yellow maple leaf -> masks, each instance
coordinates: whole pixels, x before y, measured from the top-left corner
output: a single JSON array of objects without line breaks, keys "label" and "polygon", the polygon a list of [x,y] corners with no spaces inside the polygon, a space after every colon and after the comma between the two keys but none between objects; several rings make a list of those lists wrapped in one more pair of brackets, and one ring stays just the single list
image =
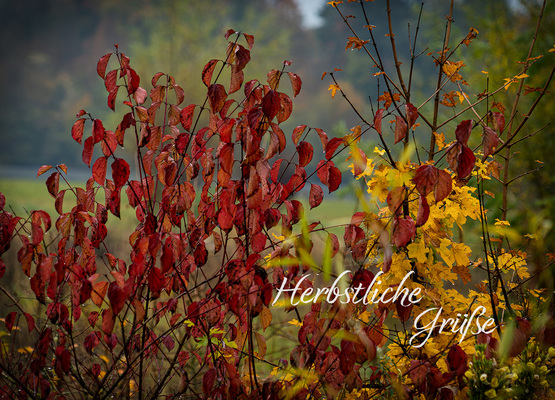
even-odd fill
[{"label": "yellow maple leaf", "polygon": [[342,4],[343,2],[340,0],[336,1],[329,1],[327,4],[331,5],[333,7],[337,7],[338,4]]},{"label": "yellow maple leaf", "polygon": [[330,89],[332,92],[332,98],[334,98],[337,90],[340,90],[340,88],[339,86],[335,84],[331,84],[328,88],[328,92]]},{"label": "yellow maple leaf", "polygon": [[441,133],[433,132],[435,139],[437,147],[438,145],[438,150],[442,150],[446,146],[444,133],[442,131]]}]

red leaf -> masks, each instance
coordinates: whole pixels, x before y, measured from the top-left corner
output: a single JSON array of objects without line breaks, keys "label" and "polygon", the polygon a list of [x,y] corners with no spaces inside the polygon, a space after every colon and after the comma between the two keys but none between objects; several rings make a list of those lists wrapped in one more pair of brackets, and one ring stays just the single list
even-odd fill
[{"label": "red leaf", "polygon": [[407,124],[403,118],[399,116],[396,116],[394,136],[394,144],[395,144],[403,140],[406,136],[408,130],[407,125]]},{"label": "red leaf", "polygon": [[308,142],[304,141],[301,141],[297,147],[298,154],[299,160],[299,166],[303,167],[309,164],[312,159],[313,155],[313,149],[312,145]]},{"label": "red leaf", "polygon": [[90,167],[90,163],[92,158],[93,152],[93,148],[94,144],[93,141],[93,137],[91,136],[86,139],[84,143],[84,146],[82,154],[82,159],[85,164]]},{"label": "red leaf", "polygon": [[429,362],[425,362],[420,360],[410,360],[409,375],[412,381],[417,387],[424,383],[428,374],[430,370],[430,366]]},{"label": "red leaf", "polygon": [[463,144],[461,154],[459,155],[458,162],[457,174],[459,179],[463,179],[470,175],[473,169],[474,169],[476,157],[470,148],[464,145]]},{"label": "red leaf", "polygon": [[320,160],[318,163],[316,173],[317,171],[317,175],[320,180],[324,185],[328,186],[329,176],[329,172],[330,164],[333,165],[333,162],[331,161],[326,162],[325,160]]},{"label": "red leaf", "polygon": [[244,33],[243,35],[245,39],[247,42],[249,49],[251,49],[251,51],[254,44],[254,36],[249,34]]},{"label": "red leaf", "polygon": [[124,289],[122,289],[115,281],[110,283],[107,294],[109,299],[112,310],[114,316],[118,314],[123,308],[126,301],[126,297]]},{"label": "red leaf", "polygon": [[104,81],[106,90],[110,93],[117,91],[117,74],[118,70],[111,70],[106,76]]},{"label": "red leaf", "polygon": [[182,109],[180,116],[180,121],[183,127],[186,131],[190,131],[192,125],[192,121],[194,110],[196,106],[195,104],[191,104],[186,107]]},{"label": "red leaf", "polygon": [[2,259],[0,259],[0,280],[4,275],[6,270],[6,266]]},{"label": "red leaf", "polygon": [[244,68],[250,60],[251,59],[249,50],[244,48],[241,44],[236,46],[235,55],[235,66],[238,72],[239,71],[240,71],[244,69]]},{"label": "red leaf", "polygon": [[236,33],[234,29],[228,29],[224,35],[224,36],[226,40],[232,35]]},{"label": "red leaf", "polygon": [[103,79],[105,78],[105,73],[108,62],[112,54],[113,53],[108,53],[100,58],[97,64],[97,72],[99,76]]},{"label": "red leaf", "polygon": [[104,129],[102,121],[99,119],[94,119],[93,122],[93,136],[94,144],[98,143],[98,142],[102,141],[105,135],[105,129]]},{"label": "red leaf", "polygon": [[382,121],[384,109],[378,109],[374,117],[374,128],[381,136],[382,134]]},{"label": "red leaf", "polygon": [[148,281],[148,286],[152,293],[151,293],[154,298],[158,298],[162,290],[166,285],[166,281],[164,275],[161,270],[155,267],[152,267],[149,274],[147,279]]},{"label": "red leaf", "polygon": [[429,217],[430,212],[430,208],[426,199],[426,197],[420,195],[419,198],[419,205],[417,215],[416,224],[415,222],[416,227],[420,227],[426,223]]},{"label": "red leaf", "polygon": [[11,312],[6,316],[5,320],[5,324],[8,331],[11,332],[11,330],[12,330],[17,316],[17,312],[13,311],[15,312]]},{"label": "red leaf", "polygon": [[471,133],[473,122],[472,120],[463,120],[457,127],[455,133],[456,138],[458,142],[464,145],[467,145],[468,140]]},{"label": "red leaf", "polygon": [[[352,279],[351,287],[356,290],[360,286],[362,289],[358,292],[360,297],[362,297],[360,293],[365,293],[369,287],[370,287],[375,276],[370,270],[364,269],[358,269],[355,273]],[[366,246],[365,249],[366,251]]]},{"label": "red leaf", "polygon": [[52,330],[50,327],[44,330],[43,330],[39,337],[38,344],[36,350],[38,354],[45,355],[47,354],[49,348],[52,341]]},{"label": "red leaf", "polygon": [[133,93],[133,97],[135,100],[137,104],[142,104],[146,101],[147,97],[147,92],[144,88],[140,87],[138,87],[136,91]]},{"label": "red leaf", "polygon": [[153,77],[151,81],[151,83],[153,87],[157,86],[158,79],[162,76],[166,74],[162,72],[157,72]]},{"label": "red leaf", "polygon": [[282,72],[277,69],[273,69],[268,72],[267,77],[267,81],[269,85],[270,89],[275,90],[278,88],[280,79]]},{"label": "red leaf", "polygon": [[73,124],[71,132],[72,138],[80,144],[81,144],[82,138],[83,137],[85,120],[86,119],[82,118],[80,119],[79,119]]},{"label": "red leaf", "polygon": [[489,155],[493,154],[493,149],[499,145],[499,140],[497,135],[492,128],[486,126],[483,130],[483,136],[482,140],[483,150],[483,159],[485,160]]},{"label": "red leaf", "polygon": [[328,160],[332,158],[335,152],[339,146],[343,143],[343,139],[335,137],[328,141],[325,151],[325,156]]},{"label": "red leaf", "polygon": [[107,100],[107,104],[109,108],[113,111],[115,111],[115,104],[118,91],[118,87],[116,87],[111,91],[110,90],[109,95]]},{"label": "red leaf", "polygon": [[295,97],[299,94],[301,90],[302,82],[301,78],[296,74],[288,71],[288,75],[290,79],[292,88],[293,90],[294,97]]},{"label": "red leaf", "polygon": [[329,193],[333,192],[333,191],[337,190],[341,183],[342,179],[341,172],[337,167],[333,166],[332,165],[329,169],[329,174],[328,183]]},{"label": "red leaf", "polygon": [[52,166],[50,165],[43,165],[38,169],[37,173],[37,177],[43,174],[52,168]]},{"label": "red leaf", "polygon": [[229,95],[239,90],[241,87],[243,83],[244,79],[244,72],[242,71],[237,71],[235,65],[232,65],[231,72],[229,91]]},{"label": "red leaf", "polygon": [[24,315],[26,319],[28,327],[28,332],[31,332],[35,327],[35,323],[34,319],[30,314],[26,313],[24,313]]},{"label": "red leaf", "polygon": [[402,304],[404,297],[402,297],[395,302],[396,310],[400,320],[404,323],[405,322],[409,319],[412,309],[413,305],[411,302],[407,307],[403,304]]},{"label": "red leaf", "polygon": [[227,98],[227,95],[224,86],[220,84],[211,84],[208,89],[208,95],[210,106],[213,112],[216,113],[220,111],[224,105]]},{"label": "red leaf", "polygon": [[128,85],[128,94],[130,95],[136,92],[136,91],[139,87],[140,82],[140,78],[136,71],[131,68],[127,67]]},{"label": "red leaf", "polygon": [[104,139],[101,143],[101,145],[102,151],[105,156],[110,156],[114,154],[116,150],[117,146],[117,140],[116,136],[114,132],[107,130],[109,131],[105,131],[105,135]]},{"label": "red leaf", "polygon": [[307,127],[307,125],[298,125],[293,131],[292,135],[293,143],[297,146],[300,139]]},{"label": "red leaf", "polygon": [[207,395],[210,395],[212,391],[216,377],[216,372],[217,372],[215,368],[211,368],[204,374],[203,378],[203,382],[202,384],[204,393]]},{"label": "red leaf", "polygon": [[92,169],[92,174],[94,178],[95,181],[102,186],[104,186],[105,178],[106,177],[107,161],[106,157],[99,157],[95,162]]},{"label": "red leaf", "polygon": [[393,227],[392,242],[395,246],[399,248],[404,247],[415,237],[416,231],[415,222],[409,217],[404,218],[396,217],[393,222]]},{"label": "red leaf", "polygon": [[450,166],[452,170],[456,172],[459,179],[463,179],[471,173],[474,167],[475,163],[475,156],[472,151],[469,147],[460,143],[455,143],[447,153],[447,159]]},{"label": "red leaf", "polygon": [[415,175],[412,180],[415,185],[415,187],[421,196],[427,196],[433,189],[437,183],[438,179],[438,169],[433,165],[422,165],[416,170]]},{"label": "red leaf", "polygon": [[323,147],[324,151],[328,143],[328,137],[326,133],[326,132],[321,129],[317,128],[315,128],[319,136],[320,140],[322,144],[322,149]]},{"label": "red leaf", "polygon": [[410,129],[414,124],[418,117],[418,110],[413,104],[409,103],[405,105],[407,124]]},{"label": "red leaf", "polygon": [[462,349],[459,345],[453,345],[450,350],[448,354],[446,360],[447,365],[450,372],[457,376],[460,376],[466,371],[467,367],[468,356]]},{"label": "red leaf", "polygon": [[503,114],[499,112],[494,112],[493,115],[493,122],[494,128],[497,132],[501,133],[504,129],[505,125],[505,118]]},{"label": "red leaf", "polygon": [[204,84],[208,87],[210,86],[213,72],[218,61],[217,59],[211,59],[205,66],[202,72],[202,80]]},{"label": "red leaf", "polygon": [[386,200],[388,205],[391,212],[397,215],[403,211],[401,206],[407,197],[407,192],[405,186],[400,186],[396,187],[389,192]]},{"label": "red leaf", "polygon": [[290,116],[292,112],[293,105],[291,99],[284,93],[279,93],[280,99],[280,107],[279,111],[277,115],[277,119],[278,123],[281,123],[287,120]]},{"label": "red leaf", "polygon": [[280,110],[281,106],[281,101],[279,93],[274,90],[270,90],[262,99],[262,110],[265,116],[270,120],[276,116]]},{"label": "red leaf", "polygon": [[[90,354],[92,354],[92,352],[96,346],[100,343],[100,338],[101,336],[100,332],[95,331],[90,334],[85,338],[84,343],[84,347],[86,351]],[[100,370],[100,365],[99,368]]]},{"label": "red leaf", "polygon": [[323,191],[321,187],[319,185],[315,184],[311,184],[311,186],[309,196],[309,201],[310,207],[311,209],[320,205],[323,199]]},{"label": "red leaf", "polygon": [[270,177],[274,183],[278,183],[279,179],[279,174],[281,163],[285,160],[281,159],[277,159],[273,164],[271,168],[270,175]]},{"label": "red leaf", "polygon": [[59,183],[60,173],[56,171],[50,175],[46,181],[46,183],[47,189],[51,196],[55,198],[57,198],[59,190]]},{"label": "red leaf", "polygon": [[207,252],[205,244],[201,241],[196,247],[194,251],[194,259],[197,266],[198,267],[204,266],[206,264],[208,256],[208,252]]},{"label": "red leaf", "polygon": [[130,168],[127,162],[124,159],[118,158],[111,164],[112,171],[112,175],[114,183],[117,188],[123,187],[129,178],[130,172]]},{"label": "red leaf", "polygon": [[261,253],[265,250],[267,238],[264,232],[260,231],[252,237],[251,247],[252,247],[253,252],[257,253]]}]

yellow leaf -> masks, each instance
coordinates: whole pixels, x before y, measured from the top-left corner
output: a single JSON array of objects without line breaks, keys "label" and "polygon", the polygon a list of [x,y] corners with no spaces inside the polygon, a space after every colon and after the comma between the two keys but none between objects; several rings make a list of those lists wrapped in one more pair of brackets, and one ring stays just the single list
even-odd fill
[{"label": "yellow leaf", "polygon": [[337,90],[340,90],[340,88],[339,86],[335,84],[331,84],[328,88],[328,92],[330,89],[332,92],[332,98],[334,98]]},{"label": "yellow leaf", "polygon": [[444,133],[440,132],[442,133],[433,132],[433,133],[435,137],[436,145],[438,146],[438,150],[442,150],[446,146],[445,142],[445,138]]},{"label": "yellow leaf", "polygon": [[262,327],[264,331],[270,324],[272,320],[272,314],[268,307],[263,307],[263,308],[260,313],[260,319]]},{"label": "yellow leaf", "polygon": [[375,153],[381,156],[383,156],[386,152],[385,150],[381,150],[377,147],[375,147],[373,151]]},{"label": "yellow leaf", "polygon": [[425,263],[427,260],[427,255],[429,251],[429,250],[426,246],[424,241],[420,239],[420,241],[409,244],[407,247],[409,258],[414,258],[415,259],[420,263]]},{"label": "yellow leaf", "polygon": [[287,322],[290,324],[295,326],[302,327],[303,323],[298,321],[297,319],[293,319],[293,320]]},{"label": "yellow leaf", "polygon": [[264,337],[264,336],[257,332],[254,332],[256,339],[258,347],[258,351],[260,359],[265,357],[267,348],[266,341]]},{"label": "yellow leaf", "polygon": [[343,2],[340,0],[336,1],[329,1],[327,4],[331,5],[333,7],[337,7],[338,4],[342,4]]}]

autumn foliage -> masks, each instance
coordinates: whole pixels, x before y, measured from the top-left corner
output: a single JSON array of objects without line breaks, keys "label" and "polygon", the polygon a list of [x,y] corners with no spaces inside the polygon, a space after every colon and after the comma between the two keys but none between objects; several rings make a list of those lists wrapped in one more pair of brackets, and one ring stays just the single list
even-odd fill
[{"label": "autumn foliage", "polygon": [[[464,93],[463,63],[457,59],[459,47],[472,45],[479,32],[473,28],[453,45],[446,33],[444,47],[427,55],[435,66],[439,84],[423,100],[411,94],[410,82],[397,63],[391,68],[383,64],[374,43],[372,26],[367,19],[357,29],[366,36],[349,36],[346,48],[368,53],[374,79],[387,89],[374,104],[371,117],[352,106],[361,121],[342,137],[330,137],[320,128],[301,125],[286,133],[280,125],[289,119],[303,84],[290,61],[268,72],[266,81],[248,80],[247,68],[256,39],[249,34],[227,30],[225,57],[207,61],[200,78],[206,87],[206,97],[195,104],[172,77],[161,72],[145,82],[119,47],[99,59],[96,71],[106,87],[108,108],[116,112],[120,121],[114,128],[82,109],[70,132],[92,174],[83,188],[68,184],[65,164],[40,166],[38,175],[47,174],[46,187],[55,202],[56,218],[38,209],[25,217],[12,215],[0,193],[0,255],[15,245],[17,265],[0,264],[0,276],[8,268],[21,268],[42,310],[34,315],[14,296],[11,311],[3,315],[7,336],[2,340],[0,389],[6,397],[23,398],[251,398],[255,399],[356,398],[493,398],[519,392],[519,379],[530,376],[536,394],[548,396],[554,369],[554,321],[548,293],[535,283],[524,248],[512,248],[507,233],[507,204],[494,226],[488,220],[488,185],[496,178],[507,196],[509,152],[534,108],[521,117],[516,112],[517,97],[511,112],[490,102],[511,83],[520,82],[535,60],[529,56],[511,82],[473,96]],[[310,218],[311,212],[341,187],[346,173],[363,186],[359,208],[340,232]],[[108,222],[130,206],[136,219],[124,254],[110,245]],[[335,71],[330,72],[332,97],[338,92],[352,105]],[[479,239],[473,248],[462,240],[461,232],[477,227]],[[345,23],[354,28],[354,20],[344,16],[341,2],[331,2]],[[27,332],[34,344],[17,350],[18,339]],[[342,276],[344,285],[335,292],[329,286]],[[135,148],[133,160],[125,156],[123,146]],[[547,93],[548,77],[536,101]],[[553,261],[552,257],[539,270],[547,270]],[[351,171],[339,169],[346,159]],[[341,301],[328,301],[334,292]],[[395,36],[389,24],[394,53]]]}]

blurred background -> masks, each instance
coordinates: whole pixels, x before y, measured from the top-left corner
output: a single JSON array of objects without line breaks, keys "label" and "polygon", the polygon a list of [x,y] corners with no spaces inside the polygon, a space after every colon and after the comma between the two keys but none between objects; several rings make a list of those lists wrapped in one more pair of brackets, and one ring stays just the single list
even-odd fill
[{"label": "blurred background", "polygon": [[[339,94],[332,100],[328,87],[332,82],[323,73],[340,67],[337,78],[351,100],[365,116],[371,116],[370,100],[375,104],[379,93],[372,63],[362,51],[345,49],[348,36],[353,36],[335,9],[324,0],[93,0],[44,0],[4,1],[0,3],[0,74],[2,94],[0,98],[0,188],[13,206],[33,207],[40,201],[39,190],[49,199],[43,184],[45,177],[35,178],[38,167],[43,164],[68,164],[72,180],[85,179],[90,172],[81,161],[81,146],[71,139],[70,131],[77,112],[82,108],[104,121],[106,129],[114,129],[118,121],[106,105],[106,94],[103,83],[96,73],[96,63],[101,56],[112,51],[115,43],[131,60],[131,65],[142,78],[141,86],[149,90],[150,78],[158,71],[169,73],[185,91],[185,104],[203,102],[206,90],[200,79],[202,68],[209,59],[224,57],[225,41],[223,34],[229,28],[255,35],[251,61],[246,70],[246,78],[264,81],[270,68],[281,68],[283,60],[293,60],[290,69],[303,79],[302,91],[295,100],[292,117],[283,128],[288,136],[296,125],[303,124],[324,129],[331,136],[344,136],[359,120]],[[499,87],[505,78],[515,76],[522,67],[515,62],[525,60],[535,25],[540,3],[534,0],[456,0],[451,43],[458,43],[473,26],[479,31],[478,38],[467,48],[460,48],[460,56],[467,66],[461,72],[473,93],[487,89],[484,71],[490,72],[489,88]],[[545,241],[543,247],[552,245],[551,222],[555,209],[555,166],[551,158],[555,152],[554,129],[550,124],[554,109],[551,95],[535,110],[526,134],[544,128],[530,140],[523,141],[513,164],[515,175],[537,168],[537,160],[543,161],[543,167],[525,180],[515,183],[518,195],[512,198],[512,213],[523,232],[540,232]],[[450,2],[443,0],[427,0],[423,6],[416,53],[424,53],[416,60],[411,101],[418,107],[433,93],[438,75],[432,57],[425,54],[441,49]],[[396,0],[391,2],[398,49],[406,73],[410,63],[409,36],[413,41],[422,1]],[[553,64],[553,53],[547,53],[555,42],[555,13],[553,2],[549,2],[533,55],[546,54],[531,70],[526,84],[533,87],[542,85]],[[393,65],[387,30],[385,1],[365,2],[385,65]],[[359,5],[342,4],[341,9],[365,39]],[[515,90],[499,93],[495,99],[509,107]],[[522,113],[537,95],[532,93],[522,99]],[[455,123],[445,127],[446,140],[452,140]],[[363,146],[371,150],[377,144],[367,137]],[[445,116],[454,110],[445,108]]]}]

